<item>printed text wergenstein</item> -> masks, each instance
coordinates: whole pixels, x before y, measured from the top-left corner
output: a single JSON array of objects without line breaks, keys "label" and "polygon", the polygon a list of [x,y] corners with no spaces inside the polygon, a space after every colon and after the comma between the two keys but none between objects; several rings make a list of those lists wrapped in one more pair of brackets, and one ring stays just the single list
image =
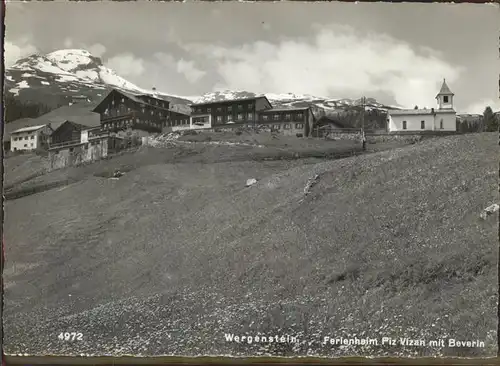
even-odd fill
[{"label": "printed text wergenstein", "polygon": [[284,335],[278,336],[280,335],[257,335],[253,336],[245,335],[237,335],[225,333],[226,342],[247,343],[247,344],[258,343],[298,343],[298,340],[296,336]]}]

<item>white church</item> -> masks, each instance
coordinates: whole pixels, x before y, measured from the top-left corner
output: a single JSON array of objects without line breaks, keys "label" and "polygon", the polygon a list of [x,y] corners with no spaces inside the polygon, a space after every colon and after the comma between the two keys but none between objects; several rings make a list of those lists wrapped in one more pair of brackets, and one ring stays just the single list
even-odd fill
[{"label": "white church", "polygon": [[388,111],[388,132],[411,131],[456,131],[456,112],[453,107],[453,99],[454,95],[449,88],[444,79],[442,86],[439,92],[436,96],[437,104],[437,108],[425,109],[396,109]]}]

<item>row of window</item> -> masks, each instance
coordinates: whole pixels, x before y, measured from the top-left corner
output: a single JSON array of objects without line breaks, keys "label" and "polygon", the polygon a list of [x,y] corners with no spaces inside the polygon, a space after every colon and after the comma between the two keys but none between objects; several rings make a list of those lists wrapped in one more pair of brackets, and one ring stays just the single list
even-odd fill
[{"label": "row of window", "polygon": [[[13,151],[18,151],[18,149],[19,148],[15,147],[14,146]],[[32,144],[31,142],[29,147],[33,148],[34,146],[33,142]],[[28,144],[24,144],[23,146],[24,148],[28,148]]]},{"label": "row of window", "polygon": [[[226,107],[218,107],[214,108],[208,107],[202,108],[204,107],[193,107],[193,112],[196,113],[211,113],[212,111],[221,112],[231,112],[233,111],[233,107],[234,106],[230,105]],[[243,109],[249,110],[253,109],[253,103],[249,104],[238,104],[235,109],[239,111],[245,110]]]},{"label": "row of window", "polygon": [[[283,119],[282,115],[278,114],[272,114],[273,120],[279,120]],[[302,119],[304,118],[303,113],[298,113],[294,115],[294,118],[298,119]],[[266,121],[270,119],[270,115],[264,114],[262,116],[262,120]],[[292,119],[292,115],[287,113],[287,114],[284,115],[284,119],[286,120],[290,120]]]},{"label": "row of window", "polygon": [[183,119],[179,120],[173,120],[170,122],[165,122],[165,125],[168,126],[175,126],[188,125],[189,123],[189,119]]},{"label": "row of window", "polygon": [[[28,140],[30,138],[32,141],[34,138],[33,134],[32,136],[24,136],[24,140]],[[23,137],[13,137],[14,142],[15,141],[19,141],[23,140]]]},{"label": "row of window", "polygon": [[[402,129],[405,130],[407,129],[407,121],[402,121]],[[424,129],[425,129],[425,122],[423,119],[421,122],[421,127],[419,128]],[[442,129],[444,128],[443,124],[443,120],[441,120],[440,123],[440,129]]]},{"label": "row of window", "polygon": [[[164,112],[152,109],[152,110],[148,111],[151,116],[159,116],[160,118],[165,117],[163,116],[168,117],[168,114],[164,113]],[[125,107],[124,105],[120,105],[117,110],[114,111],[114,115],[119,115],[116,112],[120,111],[129,113],[133,110],[129,107]],[[110,116],[112,115],[112,111],[108,109],[107,108],[104,112],[104,116]],[[146,115],[146,109],[144,106],[142,109],[142,113]]]},{"label": "row of window", "polygon": [[[155,99],[151,98],[144,98],[145,102],[151,105],[158,106],[162,108],[168,109],[168,102]],[[116,105],[115,104],[115,102],[114,98],[111,102],[112,106]],[[125,98],[121,98],[121,103],[125,103]]]},{"label": "row of window", "polygon": [[[133,119],[126,119],[128,120],[115,121],[111,122],[103,123],[103,128],[105,129],[118,128],[124,128],[131,127],[134,123]],[[138,118],[135,118],[135,123],[160,128],[160,123],[156,121],[152,121],[148,120],[145,121]]]},{"label": "row of window", "polygon": [[[232,116],[216,116],[216,121],[220,123],[232,121]],[[236,119],[237,121],[241,121],[245,119],[245,114],[241,113],[239,113],[238,115],[237,113]],[[246,116],[246,120],[253,120],[254,118],[254,117],[253,113],[248,113]]]},{"label": "row of window", "polygon": [[[193,124],[203,124],[208,123],[208,118],[206,117],[193,117],[193,121],[192,119]],[[298,129],[303,129],[304,127],[304,123],[295,123],[295,128]],[[283,127],[284,129],[288,129],[292,128],[293,124],[284,124]],[[271,126],[275,129],[280,129],[281,124],[276,124]],[[186,123],[181,123],[184,124],[188,124],[188,120],[186,120]],[[248,125],[248,127],[253,127],[253,125]],[[217,119],[218,122],[221,122],[221,120]]]},{"label": "row of window", "polygon": [[[271,115],[269,114],[263,114],[261,120],[266,121],[270,120],[272,116],[272,119],[276,121],[284,119],[289,121],[292,120],[292,114],[288,113],[284,115],[284,117],[280,114],[276,113]],[[216,122],[224,122],[226,119],[229,120],[233,117],[231,116],[216,116]],[[293,115],[293,118],[300,120],[304,118],[303,112],[297,113]],[[238,113],[236,116],[236,120],[243,120],[245,117],[245,113]],[[254,120],[254,113],[247,113],[245,118],[249,120]],[[210,108],[208,108],[207,112],[210,113]]]},{"label": "row of window", "polygon": [[[283,125],[283,129],[291,129],[293,125],[293,124],[286,123],[282,125],[278,124],[272,125],[272,129],[279,130]],[[302,123],[296,123],[295,125],[295,129],[302,129],[304,128],[304,124]]]}]

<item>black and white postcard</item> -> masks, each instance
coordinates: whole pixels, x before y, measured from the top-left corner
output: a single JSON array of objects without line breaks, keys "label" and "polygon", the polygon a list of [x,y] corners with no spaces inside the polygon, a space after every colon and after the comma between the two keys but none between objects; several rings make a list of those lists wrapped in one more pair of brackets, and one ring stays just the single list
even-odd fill
[{"label": "black and white postcard", "polygon": [[4,251],[5,255],[3,327],[5,355],[73,356],[366,357],[493,357],[497,356],[499,163],[499,36],[500,13],[498,4],[458,4],[294,2],[11,2],[6,3],[4,51]]}]

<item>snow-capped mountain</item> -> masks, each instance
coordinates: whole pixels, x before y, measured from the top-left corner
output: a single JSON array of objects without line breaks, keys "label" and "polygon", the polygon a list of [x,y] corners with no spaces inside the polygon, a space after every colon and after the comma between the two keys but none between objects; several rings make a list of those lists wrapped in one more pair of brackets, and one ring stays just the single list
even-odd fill
[{"label": "snow-capped mountain", "polygon": [[[340,99],[320,97],[306,94],[285,93],[279,94],[268,93],[264,94],[257,94],[246,91],[236,91],[226,90],[206,93],[200,97],[192,99],[196,103],[205,103],[215,101],[220,101],[234,99],[241,99],[248,98],[260,95],[266,96],[273,106],[282,108],[293,107],[302,107],[311,106],[316,114],[320,114],[333,115],[347,112],[354,109],[362,109],[363,102],[362,98],[356,99],[348,99],[346,98]],[[379,103],[373,98],[365,98],[365,111],[376,110],[385,112],[389,109],[399,109],[399,106],[390,106]]]},{"label": "snow-capped mountain", "polygon": [[[143,89],[116,74],[117,73],[104,65],[100,58],[93,56],[89,51],[78,49],[64,49],[49,53],[45,55],[37,54],[18,60],[15,64],[6,70],[6,92],[16,96],[22,101],[42,103],[51,106],[66,104],[75,96],[84,96],[96,103],[103,98],[112,87],[135,93],[150,94],[170,101],[173,110],[189,113],[189,104],[232,99],[241,99],[256,96],[256,94],[248,91],[222,91],[210,92],[198,97],[183,97],[155,91]],[[265,94],[274,107],[302,107],[311,106],[316,116],[342,114],[353,110],[360,111],[362,104],[362,100],[328,98],[315,96],[290,93],[282,94]],[[383,105],[372,98],[366,98],[365,107],[366,111],[384,112],[388,109],[397,107]]]},{"label": "snow-capped mountain", "polygon": [[146,94],[154,94],[158,97],[171,101],[174,109],[181,111],[185,110],[185,106],[191,103],[191,100],[186,99],[159,92],[143,89],[121,77],[102,63],[101,59],[92,55],[87,50],[73,49],[65,49],[52,52],[45,55],[36,54],[19,60],[12,66],[6,69],[5,88],[6,92],[14,95],[25,101],[33,101],[49,105],[58,105],[66,102],[75,96],[85,96],[94,102],[98,102],[112,87],[135,93]]}]

